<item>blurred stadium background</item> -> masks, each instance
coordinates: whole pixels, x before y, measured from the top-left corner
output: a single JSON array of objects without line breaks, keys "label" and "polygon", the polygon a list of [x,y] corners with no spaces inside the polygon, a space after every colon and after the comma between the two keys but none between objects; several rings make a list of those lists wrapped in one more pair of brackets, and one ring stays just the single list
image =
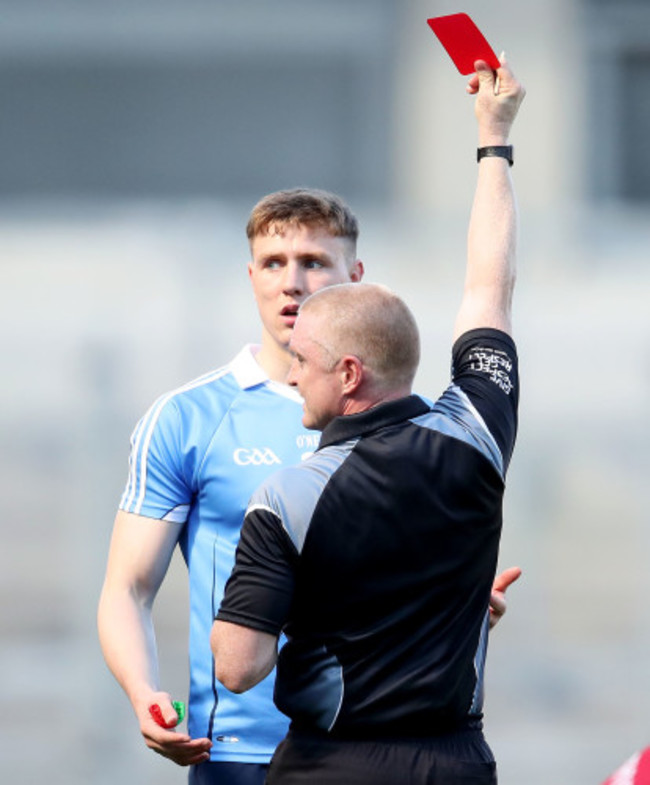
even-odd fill
[{"label": "blurred stadium background", "polygon": [[[243,228],[251,205],[267,191],[303,183],[335,190],[349,200],[362,222],[360,250],[369,278],[402,291],[422,326],[425,351],[417,389],[435,395],[447,382],[451,324],[461,291],[467,218],[476,174],[473,108],[463,82],[424,22],[427,17],[463,10],[471,15],[498,51],[503,48],[529,92],[513,136],[522,227],[515,323],[522,364],[521,428],[509,481],[501,566],[521,564],[525,575],[511,592],[508,617],[492,637],[488,669],[486,730],[499,761],[501,785],[596,785],[635,749],[650,743],[650,574],[650,530],[647,505],[650,368],[650,4],[645,0],[548,0],[544,3],[369,0],[248,0],[239,4],[220,0],[0,0],[0,310],[3,371],[0,398],[3,546],[0,552],[0,755],[3,782],[183,784],[187,773],[145,750],[129,705],[103,664],[95,633],[95,611],[115,509],[125,479],[129,432],[156,395],[222,363],[259,334],[245,272],[247,249]],[[186,600],[183,566],[178,559],[157,603],[163,685],[180,699],[186,692]]]}]

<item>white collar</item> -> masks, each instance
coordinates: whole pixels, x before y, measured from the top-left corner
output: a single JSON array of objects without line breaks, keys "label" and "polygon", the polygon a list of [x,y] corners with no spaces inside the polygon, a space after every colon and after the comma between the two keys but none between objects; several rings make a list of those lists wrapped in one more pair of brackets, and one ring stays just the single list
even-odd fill
[{"label": "white collar", "polygon": [[261,347],[255,344],[246,344],[230,363],[230,368],[238,384],[245,390],[264,383],[275,392],[298,402],[302,402],[302,398],[296,390],[288,385],[271,380],[266,373],[258,363],[255,357]]}]

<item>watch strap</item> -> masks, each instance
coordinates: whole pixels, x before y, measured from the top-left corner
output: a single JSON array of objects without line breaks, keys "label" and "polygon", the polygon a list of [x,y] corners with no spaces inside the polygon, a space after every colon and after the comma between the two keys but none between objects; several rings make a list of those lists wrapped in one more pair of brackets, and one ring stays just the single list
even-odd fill
[{"label": "watch strap", "polygon": [[479,162],[486,157],[501,157],[507,159],[511,167],[514,162],[514,149],[512,145],[494,145],[492,146],[486,146],[477,148],[477,162]]}]

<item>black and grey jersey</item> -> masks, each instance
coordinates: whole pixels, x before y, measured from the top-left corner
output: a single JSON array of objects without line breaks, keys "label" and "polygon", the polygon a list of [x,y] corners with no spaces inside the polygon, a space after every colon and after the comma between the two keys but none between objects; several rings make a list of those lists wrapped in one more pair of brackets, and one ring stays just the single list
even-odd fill
[{"label": "black and grey jersey", "polygon": [[518,385],[516,348],[509,336],[496,330],[480,329],[463,334],[452,350],[452,383],[435,403],[414,395],[377,406],[363,413],[336,418],[325,428],[317,452],[301,465],[276,472],[255,493],[248,508],[232,574],[217,618],[274,634],[285,632],[288,640],[279,654],[275,691],[276,704],[297,725],[351,737],[367,735],[416,736],[453,730],[481,716],[490,593],[498,556],[505,474],[516,438]]}]

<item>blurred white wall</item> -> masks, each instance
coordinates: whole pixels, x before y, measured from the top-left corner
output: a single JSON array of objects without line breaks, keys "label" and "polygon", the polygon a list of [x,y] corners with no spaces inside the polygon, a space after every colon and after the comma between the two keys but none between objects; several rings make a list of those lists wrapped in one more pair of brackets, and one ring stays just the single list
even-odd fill
[{"label": "blurred white wall", "polygon": [[[337,146],[360,150],[372,121],[387,122],[366,164],[356,170],[363,184],[341,183],[362,223],[360,250],[369,277],[402,291],[422,326],[425,352],[417,388],[433,395],[447,383],[451,324],[462,286],[466,224],[475,176],[473,108],[463,82],[425,24],[428,16],[465,10],[499,50],[504,49],[529,91],[514,133],[515,176],[521,209],[520,272],[514,319],[522,364],[521,428],[508,484],[502,565],[521,564],[525,577],[512,589],[508,616],[493,636],[488,669],[486,731],[498,757],[502,785],[588,785],[601,782],[632,751],[650,742],[648,708],[650,623],[648,562],[650,539],[644,492],[648,474],[650,351],[648,202],[616,196],[615,124],[602,133],[610,157],[590,156],[601,95],[591,82],[594,57],[609,76],[602,57],[621,25],[640,29],[645,3],[623,3],[618,16],[603,2],[477,3],[381,2],[369,23],[369,4],[253,3],[255,15],[226,3],[166,2],[143,4],[62,2],[59,8],[33,0],[19,4],[2,2],[0,73],[69,53],[70,62],[100,51],[109,62],[141,53],[155,63],[221,47],[233,64],[265,54],[300,64],[316,49],[325,74],[329,58],[348,57],[352,102],[371,84],[360,122],[350,121]],[[125,479],[130,428],[156,395],[228,360],[243,342],[257,339],[256,318],[245,274],[247,251],[243,227],[258,193],[181,189],[176,193],[58,191],[39,192],[32,179],[30,189],[0,189],[0,341],[3,372],[0,390],[1,464],[4,546],[0,552],[0,673],[5,708],[0,717],[0,756],[6,781],[184,783],[187,774],[145,750],[127,702],[103,664],[96,638],[94,616],[115,508]],[[178,559],[157,603],[163,684],[180,699],[186,692],[186,599],[183,566]],[[601,167],[608,173],[595,193],[591,169]],[[637,33],[634,51],[650,51],[650,42]],[[279,130],[296,116],[283,114],[269,124]],[[350,59],[358,35],[363,58]],[[386,168],[377,181],[367,174],[374,166]],[[23,119],[25,138],[37,132]],[[10,171],[17,178],[22,168],[13,159]]]}]

